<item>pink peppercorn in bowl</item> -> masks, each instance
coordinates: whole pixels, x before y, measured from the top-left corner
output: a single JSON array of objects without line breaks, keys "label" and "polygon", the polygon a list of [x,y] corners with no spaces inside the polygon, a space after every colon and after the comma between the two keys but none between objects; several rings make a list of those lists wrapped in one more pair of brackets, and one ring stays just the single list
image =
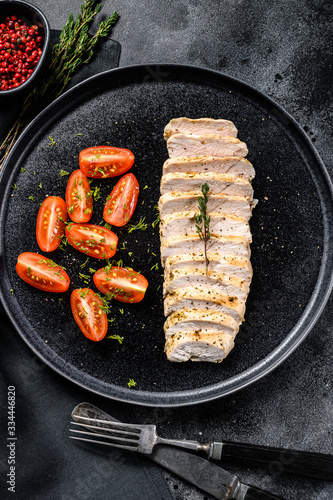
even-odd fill
[{"label": "pink peppercorn in bowl", "polygon": [[50,29],[49,24],[44,14],[36,7],[29,3],[22,0],[0,0],[0,99],[12,97],[22,97],[33,89],[45,72],[48,66],[51,46],[50,43]]}]

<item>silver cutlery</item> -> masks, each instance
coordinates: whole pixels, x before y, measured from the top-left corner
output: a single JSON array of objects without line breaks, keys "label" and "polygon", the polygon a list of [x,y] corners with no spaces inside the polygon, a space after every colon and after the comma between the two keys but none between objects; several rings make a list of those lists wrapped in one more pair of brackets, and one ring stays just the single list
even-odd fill
[{"label": "silver cutlery", "polygon": [[[232,474],[211,462],[201,457],[169,445],[159,444],[151,454],[146,454],[147,457],[172,472],[204,491],[212,495],[219,500],[285,500],[283,498],[252,486],[241,483],[237,476]],[[108,424],[121,423],[98,408],[88,403],[82,403],[73,409],[72,416],[74,420],[81,420],[85,419],[86,423],[82,423],[82,426],[91,429],[84,435],[90,437],[70,436],[80,440],[113,446],[109,441],[105,441],[105,435],[103,431],[106,422]],[[102,434],[103,440],[89,438],[95,438],[98,434]],[[94,422],[87,427],[87,421]],[[126,450],[128,445],[124,444]],[[119,430],[119,427],[114,430]]]},{"label": "silver cutlery", "polygon": [[73,410],[72,416],[75,421],[70,423],[79,427],[84,427],[85,430],[71,429],[72,439],[87,440],[145,454],[151,454],[155,446],[163,444],[198,452],[205,453],[209,459],[220,460],[239,465],[252,466],[259,468],[264,467],[272,467],[274,471],[291,473],[328,480],[333,480],[333,456],[325,454],[299,451],[281,448],[274,448],[228,441],[219,442],[213,441],[203,444],[196,441],[168,439],[158,436],[155,425],[129,424],[103,418],[100,413],[95,412],[93,419],[82,410],[87,410],[87,403],[83,403]]}]

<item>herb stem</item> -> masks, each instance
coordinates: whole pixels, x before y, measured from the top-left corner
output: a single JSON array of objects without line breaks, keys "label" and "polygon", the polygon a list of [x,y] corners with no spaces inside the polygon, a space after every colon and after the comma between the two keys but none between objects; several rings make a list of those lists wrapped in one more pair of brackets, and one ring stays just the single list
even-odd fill
[{"label": "herb stem", "polygon": [[204,249],[205,263],[206,275],[208,274],[208,270],[209,260],[207,254],[207,243],[210,238],[210,229],[209,231],[210,216],[207,215],[207,209],[208,199],[209,185],[206,183],[201,186],[201,189],[203,196],[198,197],[199,209],[199,213],[196,217],[195,222],[196,220],[196,229],[199,236],[204,242]]}]

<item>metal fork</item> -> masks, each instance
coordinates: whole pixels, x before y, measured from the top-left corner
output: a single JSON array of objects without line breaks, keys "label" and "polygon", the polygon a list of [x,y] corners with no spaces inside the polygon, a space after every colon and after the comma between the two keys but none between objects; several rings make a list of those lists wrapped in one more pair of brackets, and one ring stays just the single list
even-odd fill
[{"label": "metal fork", "polygon": [[[97,443],[146,454],[151,454],[155,445],[160,444],[172,445],[178,447],[183,448],[197,452],[205,452],[209,458],[218,459],[221,455],[220,444],[222,448],[222,443],[212,442],[202,444],[196,441],[186,440],[167,439],[161,437],[157,434],[155,425],[148,425],[130,424],[119,422],[112,422],[105,420],[96,419],[80,416],[79,419],[83,422],[71,422],[72,425],[83,427],[92,431],[73,429],[69,430],[77,435],[68,437],[78,440]],[[88,423],[93,422],[93,424]]]},{"label": "metal fork", "polygon": [[281,471],[292,474],[296,474],[326,480],[333,481],[333,455],[280,448],[274,448],[265,446],[234,442],[223,440],[223,442],[211,441],[205,444],[201,444],[196,441],[184,440],[173,440],[161,438],[156,434],[156,425],[145,425],[129,424],[120,422],[98,408],[88,403],[81,403],[72,410],[73,425],[79,425],[86,430],[71,429],[76,434],[70,438],[107,445],[148,454],[154,457],[155,453],[167,447],[160,447],[152,454],[155,444],[163,444],[172,445],[197,452],[203,451],[210,458],[236,464],[257,467],[262,467],[269,470],[269,466],[273,463],[281,464]]}]

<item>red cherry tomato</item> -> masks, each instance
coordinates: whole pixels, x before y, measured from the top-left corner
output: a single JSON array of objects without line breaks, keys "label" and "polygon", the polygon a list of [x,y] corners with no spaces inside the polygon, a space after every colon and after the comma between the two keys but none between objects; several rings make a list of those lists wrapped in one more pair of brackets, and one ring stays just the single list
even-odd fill
[{"label": "red cherry tomato", "polygon": [[68,243],[78,250],[92,257],[100,259],[106,259],[110,258],[115,254],[118,241],[118,236],[108,229],[104,228],[104,227],[92,224],[77,224],[73,223],[66,226],[66,236],[68,240]]},{"label": "red cherry tomato", "polygon": [[122,148],[107,146],[96,146],[87,148],[81,151],[79,155],[79,165],[81,170],[87,177],[102,178],[114,177],[122,174],[131,168],[134,162],[134,155],[130,150]]},{"label": "red cherry tomato", "polygon": [[148,282],[145,277],[129,268],[125,268],[113,266],[108,266],[97,271],[94,275],[93,279],[96,287],[104,294],[111,293],[113,298],[121,302],[134,303],[139,302],[143,299],[148,286]]},{"label": "red cherry tomato", "polygon": [[68,181],[66,191],[66,205],[69,216],[72,221],[80,223],[87,222],[91,219],[93,208],[92,192],[90,186],[87,176],[83,174],[81,170],[77,168],[71,175]]},{"label": "red cherry tomato", "polygon": [[135,176],[131,173],[125,175],[119,180],[108,198],[104,207],[103,216],[106,222],[112,225],[119,227],[124,226],[130,219],[134,212],[138,200],[139,188],[138,182]]},{"label": "red cherry tomato", "polygon": [[37,218],[36,233],[37,242],[41,250],[45,252],[50,252],[55,250],[59,245],[64,234],[64,226],[67,219],[67,214],[65,201],[60,197],[54,196],[50,196],[45,199],[40,207]]},{"label": "red cherry tomato", "polygon": [[83,334],[92,341],[100,341],[105,337],[108,328],[107,315],[104,309],[102,300],[94,291],[88,288],[84,288],[80,289],[75,289],[71,295],[71,309],[75,320]]},{"label": "red cherry tomato", "polygon": [[17,274],[27,283],[39,289],[46,291],[58,293],[64,292],[68,289],[70,282],[70,278],[62,267],[53,262],[52,260],[39,254],[30,252],[26,252],[19,255],[18,258],[16,268]]}]

